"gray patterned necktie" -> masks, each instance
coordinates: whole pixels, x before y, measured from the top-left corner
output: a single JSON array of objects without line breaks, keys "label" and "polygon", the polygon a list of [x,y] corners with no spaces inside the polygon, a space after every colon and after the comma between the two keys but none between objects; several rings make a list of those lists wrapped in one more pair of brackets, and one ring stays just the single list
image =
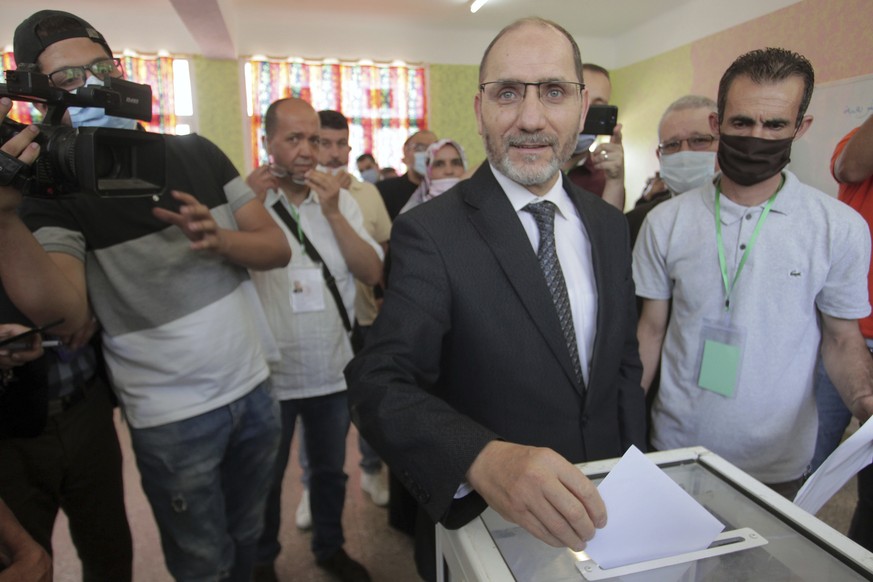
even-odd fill
[{"label": "gray patterned necktie", "polygon": [[554,219],[556,207],[552,202],[546,201],[540,203],[533,203],[526,205],[523,209],[531,214],[534,218],[540,233],[540,239],[537,255],[556,309],[575,374],[580,386],[584,386],[574,324],[566,285],[557,253],[554,232]]}]

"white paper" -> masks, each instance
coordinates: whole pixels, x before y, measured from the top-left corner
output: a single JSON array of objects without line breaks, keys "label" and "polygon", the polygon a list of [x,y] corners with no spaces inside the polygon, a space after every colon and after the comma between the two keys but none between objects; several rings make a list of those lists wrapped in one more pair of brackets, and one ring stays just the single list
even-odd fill
[{"label": "white paper", "polygon": [[873,424],[869,418],[859,429],[845,441],[830,455],[807,481],[796,495],[793,503],[813,515],[854,475],[873,461]]},{"label": "white paper", "polygon": [[595,537],[587,545],[585,551],[602,568],[609,569],[643,561],[667,557],[707,548],[725,527],[719,521],[656,465],[635,447],[631,447],[600,484],[598,490],[606,505],[608,520],[607,526],[597,531]]}]

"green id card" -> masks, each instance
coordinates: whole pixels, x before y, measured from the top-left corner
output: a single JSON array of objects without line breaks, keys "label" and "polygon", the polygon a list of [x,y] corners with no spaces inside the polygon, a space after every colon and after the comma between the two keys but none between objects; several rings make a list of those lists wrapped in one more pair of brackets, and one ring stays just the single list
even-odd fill
[{"label": "green id card", "polygon": [[698,382],[699,387],[727,398],[735,397],[741,374],[746,332],[744,328],[733,325],[726,319],[719,320],[704,319],[701,331],[698,358],[699,367]]},{"label": "green id card", "polygon": [[712,391],[727,397],[732,397],[736,388],[740,361],[740,351],[739,347],[712,340],[705,340],[698,385],[702,388]]}]

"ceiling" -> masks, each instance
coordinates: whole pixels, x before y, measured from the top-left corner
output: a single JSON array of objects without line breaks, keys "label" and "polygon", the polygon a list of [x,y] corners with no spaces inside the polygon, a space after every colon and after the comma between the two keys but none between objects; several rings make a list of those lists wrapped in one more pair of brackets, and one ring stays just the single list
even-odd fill
[{"label": "ceiling", "polygon": [[[578,40],[585,60],[613,68],[636,62],[797,2],[793,0],[541,0],[491,0],[475,14],[469,12],[469,0],[76,0],[74,11],[104,33],[114,50],[129,48],[143,53],[164,50],[177,54],[199,54],[214,58],[234,58],[253,54],[313,58],[362,59],[453,64],[476,64],[491,38],[501,28],[516,19],[534,14],[556,21],[569,30]],[[10,45],[15,26],[34,10],[24,2],[4,7],[0,27],[0,43]],[[70,10],[70,0],[41,0],[39,7]]]}]

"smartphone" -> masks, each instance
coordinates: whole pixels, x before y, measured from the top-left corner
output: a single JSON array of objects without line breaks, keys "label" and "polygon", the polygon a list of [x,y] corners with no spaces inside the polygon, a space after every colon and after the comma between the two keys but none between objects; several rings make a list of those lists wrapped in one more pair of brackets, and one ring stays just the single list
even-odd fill
[{"label": "smartphone", "polygon": [[[11,352],[29,350],[33,348],[30,340],[25,340],[23,341],[18,341],[7,344],[3,346],[0,349],[5,349]],[[55,348],[63,346],[63,343],[59,340],[43,340],[41,343],[41,347],[46,348]]]},{"label": "smartphone", "polygon": [[63,319],[62,319],[40,326],[35,327],[25,332],[8,337],[0,340],[0,349],[15,350],[30,349],[31,339],[35,334],[40,334],[47,330],[57,326],[63,323]]},{"label": "smartphone", "polygon": [[614,131],[617,120],[618,110],[617,106],[607,105],[590,105],[581,134],[598,135],[612,135]]}]

